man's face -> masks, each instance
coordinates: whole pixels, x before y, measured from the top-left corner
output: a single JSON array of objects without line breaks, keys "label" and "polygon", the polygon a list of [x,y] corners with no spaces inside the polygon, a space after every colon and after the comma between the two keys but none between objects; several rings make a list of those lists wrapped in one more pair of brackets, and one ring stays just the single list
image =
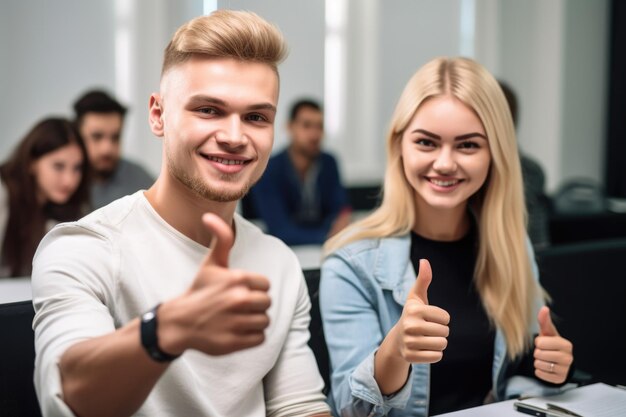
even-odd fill
[{"label": "man's face", "polygon": [[292,142],[292,149],[297,152],[310,158],[315,158],[321,153],[321,145],[323,137],[323,113],[314,108],[310,107],[302,107],[298,112],[294,120],[289,123],[289,130]]},{"label": "man's face", "polygon": [[99,113],[91,112],[85,114],[80,125],[80,133],[84,140],[91,165],[97,176],[107,176],[111,175],[117,166],[120,156],[120,138],[123,122],[122,116],[118,113]]},{"label": "man's face", "polygon": [[170,69],[162,78],[161,95],[153,95],[151,102],[151,117],[153,133],[164,137],[164,153],[167,172],[176,180],[199,196],[212,201],[228,202],[241,199],[261,176],[265,169],[272,149],[276,108],[278,96],[278,77],[268,64],[238,61],[230,58],[214,59],[195,57]]}]

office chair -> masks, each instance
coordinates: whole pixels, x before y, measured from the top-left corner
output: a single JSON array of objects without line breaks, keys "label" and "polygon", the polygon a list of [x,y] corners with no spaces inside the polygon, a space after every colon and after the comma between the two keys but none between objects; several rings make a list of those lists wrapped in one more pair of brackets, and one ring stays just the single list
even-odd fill
[{"label": "office chair", "polygon": [[307,285],[312,306],[311,309],[311,321],[309,327],[310,335],[309,345],[315,356],[320,373],[324,379],[325,385],[324,394],[328,394],[330,387],[330,372],[329,357],[325,340],[319,304],[319,294],[320,272],[319,268],[312,270],[307,270],[303,271]]},{"label": "office chair", "polygon": [[541,283],[553,299],[551,307],[559,333],[573,342],[576,369],[591,375],[592,382],[601,382],[626,385],[626,239],[619,239],[554,246],[537,252]]},{"label": "office chair", "polygon": [[34,312],[31,300],[4,304],[0,304],[0,332],[1,336],[0,349],[0,416],[41,417],[41,413],[39,407],[34,388],[33,377],[35,354],[34,345],[34,334],[32,328],[32,323]]}]

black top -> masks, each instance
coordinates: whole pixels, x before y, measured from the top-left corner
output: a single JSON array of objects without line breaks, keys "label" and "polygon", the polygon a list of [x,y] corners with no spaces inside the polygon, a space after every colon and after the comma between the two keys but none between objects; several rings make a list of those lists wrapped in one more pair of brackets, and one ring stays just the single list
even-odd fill
[{"label": "black top", "polygon": [[492,372],[495,332],[489,321],[474,284],[473,276],[477,252],[477,232],[474,224],[466,236],[456,241],[433,241],[412,233],[411,240],[411,261],[417,273],[419,269],[419,259],[428,259],[431,265],[433,276],[428,292],[429,303],[447,311],[451,317],[448,344],[441,361],[431,366],[429,415],[433,415],[481,405],[492,387]]}]

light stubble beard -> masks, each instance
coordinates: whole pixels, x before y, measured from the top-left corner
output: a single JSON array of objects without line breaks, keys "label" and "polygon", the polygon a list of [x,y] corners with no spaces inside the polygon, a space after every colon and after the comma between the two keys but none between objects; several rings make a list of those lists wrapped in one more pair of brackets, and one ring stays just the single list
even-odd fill
[{"label": "light stubble beard", "polygon": [[[209,186],[204,179],[199,176],[192,176],[184,169],[178,166],[168,151],[166,157],[168,169],[172,176],[182,183],[186,187],[194,193],[197,197],[211,201],[225,203],[239,200],[245,196],[253,186],[260,178],[255,178],[245,184],[239,190],[229,191]],[[220,174],[219,179],[228,182],[233,181],[236,174]]]}]

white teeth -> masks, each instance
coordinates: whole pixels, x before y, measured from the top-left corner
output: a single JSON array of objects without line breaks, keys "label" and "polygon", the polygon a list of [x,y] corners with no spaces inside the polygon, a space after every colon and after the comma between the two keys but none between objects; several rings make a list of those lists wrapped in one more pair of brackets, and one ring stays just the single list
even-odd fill
[{"label": "white teeth", "polygon": [[429,179],[431,180],[429,181],[438,186],[447,187],[454,185],[455,185],[460,182],[458,181],[460,180],[454,180],[444,181],[433,179]]},{"label": "white teeth", "polygon": [[232,160],[211,156],[207,156],[207,159],[226,165],[243,165],[245,161],[243,160]]}]

